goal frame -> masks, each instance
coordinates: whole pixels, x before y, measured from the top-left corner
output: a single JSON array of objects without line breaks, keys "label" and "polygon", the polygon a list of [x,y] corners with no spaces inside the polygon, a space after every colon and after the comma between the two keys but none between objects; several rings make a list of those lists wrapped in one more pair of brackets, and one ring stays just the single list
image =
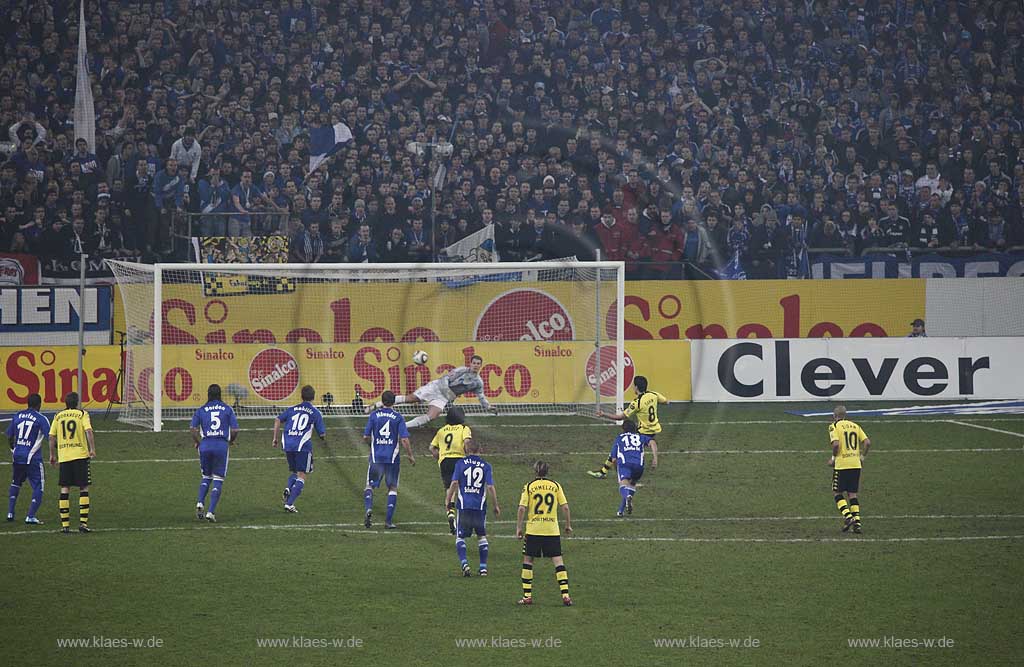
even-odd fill
[{"label": "goal frame", "polygon": [[[498,262],[446,263],[385,263],[363,264],[335,263],[314,264],[286,263],[275,264],[259,263],[245,263],[220,265],[205,263],[160,263],[149,265],[153,272],[153,377],[157,379],[153,397],[153,432],[162,432],[163,392],[160,380],[163,376],[163,271],[184,271],[242,273],[277,273],[293,271],[297,273],[332,272],[353,274],[356,279],[360,272],[377,276],[389,270],[405,274],[420,272],[435,274],[446,272],[463,273],[477,271],[489,273],[567,269],[593,269],[597,271],[595,282],[600,282],[600,270],[614,270],[616,274],[616,336],[614,342],[616,349],[616,377],[623,377],[625,356],[624,337],[625,264],[621,261],[550,261],[546,262]],[[595,330],[594,346],[599,361],[602,340],[611,345],[612,339],[602,339],[600,323],[601,312],[600,289],[595,291],[597,326]],[[624,403],[624,390],[621,381],[616,381],[615,409],[620,411]],[[595,406],[600,404],[600,380],[595,378]]]}]

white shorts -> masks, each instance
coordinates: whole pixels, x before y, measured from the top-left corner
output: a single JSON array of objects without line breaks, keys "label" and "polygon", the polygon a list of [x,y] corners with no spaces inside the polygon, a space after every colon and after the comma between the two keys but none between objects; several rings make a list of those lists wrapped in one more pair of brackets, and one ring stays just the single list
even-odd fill
[{"label": "white shorts", "polygon": [[440,379],[431,382],[421,387],[414,392],[414,395],[429,406],[435,407],[443,411],[449,402],[449,400],[438,383],[443,383],[444,379]]}]

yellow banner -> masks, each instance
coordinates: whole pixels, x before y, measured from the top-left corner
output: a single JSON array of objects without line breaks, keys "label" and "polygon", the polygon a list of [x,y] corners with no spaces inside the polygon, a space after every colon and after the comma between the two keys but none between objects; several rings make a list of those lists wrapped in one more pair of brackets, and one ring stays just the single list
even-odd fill
[{"label": "yellow banner", "polygon": [[[249,344],[447,341],[470,342],[517,341],[556,342],[614,340],[615,287],[613,283],[558,282],[386,283],[334,282],[296,284],[294,293],[204,296],[202,285],[164,284],[164,343],[192,345]],[[746,281],[640,281],[627,283],[624,312],[626,340],[774,337],[797,338],[884,336],[905,335],[912,319],[925,315],[925,281],[917,279],[892,280]],[[152,302],[152,285],[120,287],[116,303],[115,330],[126,331],[121,296],[126,295],[135,309],[133,320],[146,321],[153,313],[140,305]]]},{"label": "yellow banner", "polygon": [[626,339],[793,338],[900,336],[908,332],[910,321],[925,314],[925,281],[918,279],[895,279],[891,280],[865,280],[659,281],[640,281],[627,283],[624,313]]},{"label": "yellow banner", "polygon": [[[678,401],[691,400],[689,346],[681,342],[653,341],[627,344],[624,371],[620,376],[614,369],[614,347],[606,346],[597,353],[591,343],[476,343],[465,345],[448,343],[392,344],[313,344],[164,346],[161,384],[165,409],[195,407],[205,402],[206,388],[211,383],[221,384],[226,401],[250,407],[298,403],[300,386],[312,383],[320,397],[329,392],[336,406],[350,405],[357,396],[363,402],[377,400],[384,389],[406,395],[458,365],[466,364],[474,353],[482,355],[485,362],[481,372],[488,400],[498,404],[592,403],[598,386],[604,403],[613,403],[617,381],[627,390],[636,374],[646,375],[652,387]],[[0,397],[0,409],[11,410],[23,407],[29,393],[41,393],[44,411],[59,409],[66,393],[77,389],[77,359],[74,347],[16,349],[0,347],[0,358],[9,380]],[[117,346],[90,347],[85,360],[86,387],[80,392],[86,408],[99,409],[118,393],[116,379],[119,367]],[[150,402],[154,394],[153,368],[138,357],[125,384],[128,400]],[[416,348],[429,352],[429,363],[420,367],[410,360]],[[474,401],[469,395],[460,402]]]}]

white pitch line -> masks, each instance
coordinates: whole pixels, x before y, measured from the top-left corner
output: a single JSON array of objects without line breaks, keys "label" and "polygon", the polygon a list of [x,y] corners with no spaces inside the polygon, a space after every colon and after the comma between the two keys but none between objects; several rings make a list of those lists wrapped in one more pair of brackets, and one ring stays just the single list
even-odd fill
[{"label": "white pitch line", "polygon": [[[661,422],[664,426],[702,426],[725,425],[797,425],[821,427],[826,421],[809,421],[805,419],[794,419],[790,420],[739,420],[705,421]],[[506,423],[497,425],[484,422],[471,424],[475,427],[487,427],[498,426],[512,428],[577,428],[581,427],[618,428],[615,423],[607,423],[587,421],[578,423],[528,424]],[[934,424],[936,420],[922,419],[887,419],[883,418],[874,424],[916,424]],[[97,429],[95,433],[125,433],[148,434],[152,432],[144,429]],[[983,420],[987,422],[1024,422],[1024,416],[1013,418],[993,418]],[[190,429],[164,429],[161,433],[188,433]],[[242,432],[271,432],[272,428],[257,428],[255,429],[242,429]],[[340,429],[345,430],[361,431],[363,426],[353,424]],[[328,420],[337,419],[328,416]],[[494,417],[485,417],[489,420]],[[424,433],[429,429],[423,429]]]},{"label": "white pitch line", "polygon": [[974,424],[966,422],[954,420],[944,420],[945,422],[961,426],[979,429],[998,433],[1012,436],[1020,438],[1024,438],[1024,434],[1017,432],[1009,431],[990,427],[978,424]]},{"label": "white pitch line", "polygon": [[[823,455],[819,450],[751,450],[731,449],[729,450],[690,450],[668,451],[658,450],[660,455]],[[960,448],[914,449],[873,449],[871,454],[970,453],[1022,452],[1021,448]],[[493,452],[484,454],[487,458],[535,456],[596,456],[607,455],[606,449],[596,451],[580,451],[560,452],[556,451],[538,452]],[[177,459],[147,459],[111,460],[93,459],[91,464],[151,464],[198,463],[198,458],[181,458]],[[331,455],[315,456],[316,460],[367,460],[367,454],[353,454],[349,455]],[[283,456],[257,457],[241,457],[233,456],[230,461],[241,462],[286,461]],[[0,466],[10,466],[11,462],[0,462]]]},{"label": "white pitch line", "polygon": [[[948,542],[1010,540],[1024,539],[1024,534],[1004,535],[869,538],[850,536],[838,538],[833,537],[809,538],[693,537],[668,536],[660,537],[567,536],[567,541],[578,542],[665,542],[688,543],[808,543],[870,542],[881,543]],[[323,525],[311,524],[307,525],[249,525],[233,526],[219,525],[119,528],[93,528],[92,533],[189,531],[210,530],[275,530],[345,532],[352,537],[368,536],[373,537],[416,536],[452,538],[449,532],[403,531],[378,531],[352,530],[361,528],[361,524],[335,524]],[[54,531],[26,531],[0,532],[0,535],[59,535]],[[489,538],[508,539],[518,539],[511,535],[491,534]]]},{"label": "white pitch line", "polygon": [[[573,521],[577,524],[596,524],[613,523],[625,525],[631,523],[709,523],[812,521],[835,521],[839,517],[831,515],[779,516],[686,517],[664,518],[578,518]],[[184,531],[214,529],[253,530],[316,530],[362,528],[363,523],[262,524],[250,524],[237,526],[220,524],[210,525],[201,522],[193,525],[177,526],[94,528],[92,532],[135,532]],[[869,520],[952,520],[975,519],[1024,519],[1024,514],[898,514],[894,515],[869,515]],[[0,537],[52,533],[44,529],[27,529],[18,531],[0,531]],[[436,526],[444,523],[440,520],[430,521],[403,521],[400,526]],[[491,525],[515,525],[514,520],[491,520]],[[633,539],[629,538],[593,536],[580,539]],[[450,533],[437,533],[437,535],[450,536]],[[417,533],[416,534],[433,535],[433,533]],[[505,534],[496,537],[511,537]]]}]

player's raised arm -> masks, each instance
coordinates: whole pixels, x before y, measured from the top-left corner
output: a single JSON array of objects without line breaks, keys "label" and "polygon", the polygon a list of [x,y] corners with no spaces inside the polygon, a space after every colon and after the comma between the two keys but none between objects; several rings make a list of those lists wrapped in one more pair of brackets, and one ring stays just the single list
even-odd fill
[{"label": "player's raised arm", "polygon": [[657,392],[653,392],[656,394],[657,398],[659,404],[667,404],[670,402],[668,398],[664,395]]},{"label": "player's raised arm", "polygon": [[617,421],[621,420],[625,418],[625,414],[621,411],[619,411],[613,414],[606,413],[602,410],[598,410],[597,417],[607,419],[611,421]]}]

